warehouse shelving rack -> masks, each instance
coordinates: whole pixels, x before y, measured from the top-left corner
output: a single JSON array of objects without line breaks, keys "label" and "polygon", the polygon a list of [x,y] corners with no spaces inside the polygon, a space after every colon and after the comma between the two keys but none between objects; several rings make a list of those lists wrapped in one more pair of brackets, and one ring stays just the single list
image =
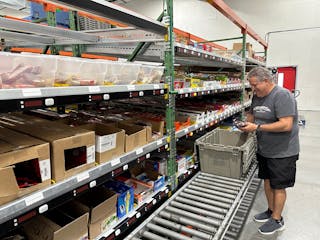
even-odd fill
[{"label": "warehouse shelving rack", "polygon": [[[155,209],[157,201],[168,197],[168,190],[175,190],[175,140],[212,126],[249,106],[249,102],[218,115],[214,118],[209,118],[200,124],[196,124],[177,132],[173,128],[176,95],[186,97],[198,95],[214,94],[220,92],[240,90],[244,87],[236,84],[227,86],[223,88],[214,88],[184,89],[176,91],[173,86],[174,76],[173,71],[174,63],[186,65],[213,66],[224,68],[242,68],[246,61],[235,61],[215,54],[178,43],[173,42],[173,0],[166,0],[166,9],[163,15],[163,24],[159,22],[145,18],[138,14],[106,2],[102,5],[96,1],[91,1],[92,5],[79,1],[64,0],[58,1],[53,0],[48,2],[73,11],[87,11],[102,18],[106,17],[110,13],[113,20],[133,26],[128,28],[97,31],[79,32],[71,30],[58,29],[53,27],[37,25],[0,18],[0,28],[13,31],[0,31],[0,37],[12,40],[5,42],[6,46],[36,46],[86,44],[86,53],[107,53],[112,55],[111,48],[117,56],[127,56],[131,54],[136,42],[148,42],[152,43],[143,55],[136,56],[140,60],[145,59],[149,61],[160,60],[165,62],[166,70],[166,84],[136,85],[105,87],[100,86],[60,88],[23,89],[1,90],[0,107],[0,112],[15,111],[56,106],[67,104],[104,101],[121,98],[126,98],[161,95],[167,95],[167,135],[161,139],[133,151],[64,181],[0,207],[0,222],[1,228],[0,235],[15,229],[29,219],[50,210],[64,202],[120,174],[131,166],[147,159],[152,151],[170,151],[168,174],[171,178],[169,184],[145,203],[128,216],[121,223],[102,235],[101,239],[113,239],[117,238],[143,215]],[[186,176],[192,176],[197,169],[196,165]],[[114,46],[108,47],[107,43]],[[114,10],[117,14],[112,13]]]}]

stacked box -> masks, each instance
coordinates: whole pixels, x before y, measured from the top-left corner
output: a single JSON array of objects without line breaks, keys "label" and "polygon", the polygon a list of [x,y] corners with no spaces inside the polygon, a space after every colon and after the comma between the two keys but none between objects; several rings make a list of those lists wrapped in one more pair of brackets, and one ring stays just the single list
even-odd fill
[{"label": "stacked box", "polygon": [[23,134],[1,127],[0,128],[0,182],[5,183],[0,185],[0,205],[16,198],[40,189],[50,185],[51,180],[50,157],[49,143],[40,140],[27,135]]}]

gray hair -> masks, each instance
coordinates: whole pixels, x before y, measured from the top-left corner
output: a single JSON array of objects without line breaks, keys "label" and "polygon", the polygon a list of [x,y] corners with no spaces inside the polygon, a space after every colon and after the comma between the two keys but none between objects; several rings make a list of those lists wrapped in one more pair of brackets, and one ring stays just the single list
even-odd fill
[{"label": "gray hair", "polygon": [[255,67],[248,73],[247,77],[248,79],[254,77],[258,78],[257,79],[257,81],[261,82],[265,80],[268,80],[272,82],[274,81],[274,79],[272,75],[268,69],[263,67]]}]

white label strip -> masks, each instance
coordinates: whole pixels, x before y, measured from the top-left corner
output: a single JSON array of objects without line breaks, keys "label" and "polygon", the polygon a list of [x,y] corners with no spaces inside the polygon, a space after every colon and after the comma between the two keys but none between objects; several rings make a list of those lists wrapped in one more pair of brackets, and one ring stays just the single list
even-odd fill
[{"label": "white label strip", "polygon": [[139,211],[136,215],[136,217],[138,220],[141,216],[141,213]]},{"label": "white label strip", "polygon": [[118,158],[111,161],[111,166],[113,167],[121,163],[120,158]]},{"label": "white label strip", "polygon": [[143,148],[140,148],[136,150],[136,155],[138,155],[142,153],[143,153]]},{"label": "white label strip", "polygon": [[127,164],[123,166],[123,170],[125,171],[128,170],[128,164]]},{"label": "white label strip", "polygon": [[135,211],[133,211],[128,214],[128,218],[132,218],[137,212]]},{"label": "white label strip", "polygon": [[128,85],[127,88],[129,91],[135,90],[136,88],[136,86],[134,85]]},{"label": "white label strip", "polygon": [[80,182],[84,180],[89,178],[90,174],[89,176],[89,172],[84,172],[77,175],[77,181]]},{"label": "white label strip", "polygon": [[51,168],[50,159],[45,159],[47,160],[43,160],[39,161],[40,172],[41,176],[41,180],[44,181],[51,179]]},{"label": "white label strip", "polygon": [[110,150],[116,148],[117,133],[113,134],[101,136],[96,135],[96,151],[100,153],[102,153]]},{"label": "white label strip", "polygon": [[116,236],[120,235],[121,231],[122,230],[118,229],[115,231],[115,236]]},{"label": "white label strip", "polygon": [[25,88],[27,89],[22,89],[22,95],[25,97],[32,97],[41,96],[42,94],[41,95],[41,90],[38,88]]},{"label": "white label strip", "polygon": [[162,144],[162,140],[159,140],[156,142],[157,146],[158,146]]},{"label": "white label strip", "polygon": [[184,128],[184,133],[187,134],[189,130],[188,129],[187,127],[185,130]]},{"label": "white label strip", "polygon": [[147,200],[146,199],[146,203],[148,203],[148,204],[154,200],[155,199],[151,198]]},{"label": "white label strip", "polygon": [[100,87],[98,86],[89,86],[89,92],[91,93],[95,93],[100,92]]},{"label": "white label strip", "polygon": [[95,162],[95,146],[90,146],[88,147],[87,148],[87,162],[88,164],[91,163]]},{"label": "white label strip", "polygon": [[33,194],[32,195],[25,198],[25,202],[26,206],[29,206],[44,199],[43,193],[41,192]]},{"label": "white label strip", "polygon": [[154,85],[154,89],[160,89],[160,86],[156,84]]}]

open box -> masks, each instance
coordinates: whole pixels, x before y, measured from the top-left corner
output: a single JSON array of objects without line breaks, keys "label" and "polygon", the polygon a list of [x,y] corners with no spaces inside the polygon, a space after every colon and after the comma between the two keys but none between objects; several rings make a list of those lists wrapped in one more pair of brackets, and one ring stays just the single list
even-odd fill
[{"label": "open box", "polygon": [[124,121],[130,124],[134,124],[139,126],[143,126],[146,128],[147,134],[147,141],[150,142],[160,139],[163,135],[164,131],[164,121],[159,121],[153,120],[146,118],[141,117],[143,116],[137,116],[132,119]]},{"label": "open box", "polygon": [[27,222],[23,225],[23,230],[26,235],[28,239],[37,240],[88,240],[88,229],[87,227],[89,214],[75,204],[69,203],[65,204],[50,212],[45,215],[39,215],[33,218]]},{"label": "open box", "polygon": [[50,154],[49,143],[44,142],[35,138],[1,127],[0,128],[0,182],[4,183],[0,185],[0,205],[21,196],[43,188],[46,186],[50,185],[51,178],[50,161]]},{"label": "open box", "polygon": [[95,138],[96,162],[100,163],[107,162],[119,156],[124,153],[125,141],[125,131],[110,125],[96,123],[92,124],[81,125],[80,127],[88,130],[95,131]]},{"label": "open box", "polygon": [[117,218],[116,214],[117,194],[114,192],[107,189],[103,187],[97,187],[88,192],[76,199],[73,203],[79,205],[79,207],[89,213],[88,231],[89,235],[89,239],[94,239],[100,234],[105,231],[113,222]]},{"label": "open box", "polygon": [[150,169],[145,168],[142,164],[137,164],[137,165],[133,167],[129,170],[133,178],[140,182],[141,182],[150,186],[153,190],[153,191],[157,191],[163,187],[164,187],[165,183],[165,177],[160,175],[159,174],[159,173]]},{"label": "open box", "polygon": [[18,121],[14,120],[15,121],[10,120],[11,116],[7,115],[6,119],[1,118],[1,122],[0,124],[13,130],[32,136],[50,143],[51,165],[52,179],[56,181],[60,181],[95,166],[95,136],[94,132],[79,128],[73,128],[64,124],[41,119],[41,121],[30,121],[30,116],[25,120]]},{"label": "open box", "polygon": [[128,186],[132,187],[134,191],[134,200],[135,204],[140,204],[150,196],[153,191],[153,190],[152,186],[148,184],[137,180],[132,178],[118,177],[117,176],[117,180],[118,180],[125,183]]},{"label": "open box", "polygon": [[103,185],[104,187],[117,193],[117,217],[120,219],[133,210],[134,206],[134,190],[131,186],[127,186],[124,182],[116,181],[112,180],[107,182]]},{"label": "open box", "polygon": [[147,131],[145,127],[140,126],[126,123],[118,122],[117,125],[117,127],[125,130],[126,137],[125,140],[125,152],[129,152],[135,149],[136,148],[143,146],[147,144]]}]

